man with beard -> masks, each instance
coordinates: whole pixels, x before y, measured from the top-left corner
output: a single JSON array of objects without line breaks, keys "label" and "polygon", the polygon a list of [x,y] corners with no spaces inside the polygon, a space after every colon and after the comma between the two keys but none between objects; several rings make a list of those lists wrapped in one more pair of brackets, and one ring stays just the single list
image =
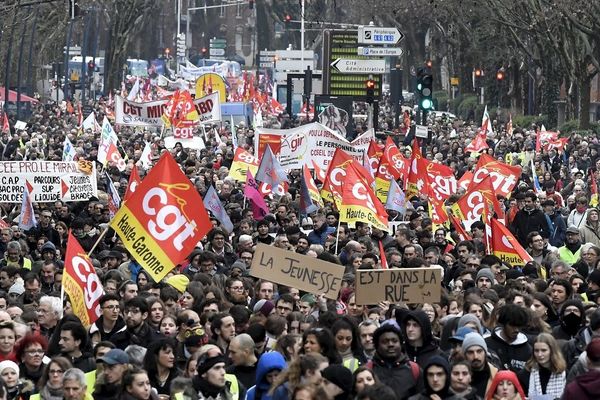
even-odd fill
[{"label": "man with beard", "polygon": [[559,248],[558,251],[559,258],[570,266],[576,263],[579,258],[580,258],[581,246],[580,232],[578,228],[574,226],[570,226],[566,232],[566,241],[565,245]]},{"label": "man with beard", "polygon": [[519,242],[524,247],[526,247],[528,234],[533,231],[538,231],[542,236],[549,237],[548,231],[549,229],[546,217],[542,211],[536,207],[537,195],[531,191],[524,194],[524,208],[517,212],[515,217],[511,224],[511,228]]},{"label": "man with beard", "polygon": [[499,355],[500,360],[504,369],[509,369],[516,373],[523,369],[526,363],[532,355],[532,349],[527,337],[521,330],[529,325],[529,314],[523,307],[513,304],[507,304],[501,307],[498,314],[498,322],[499,326],[494,329],[491,336],[486,339],[487,347]]},{"label": "man with beard", "polygon": [[466,334],[462,346],[462,351],[467,361],[470,363],[472,371],[472,380],[471,385],[476,389],[478,397],[484,398],[488,388],[497,372],[499,370],[487,361],[487,355],[488,347],[482,336],[479,333],[473,332]]},{"label": "man with beard", "polygon": [[376,348],[376,352],[372,361],[368,363],[372,366],[372,371],[382,383],[393,389],[398,398],[406,398],[420,392],[423,388],[422,380],[418,364],[409,361],[402,349],[401,343],[402,339],[402,334],[399,328],[392,323],[386,323],[380,327],[374,332],[373,339]]},{"label": "man with beard", "polygon": [[83,352],[86,347],[87,341],[87,334],[86,330],[80,322],[67,322],[61,327],[59,345],[62,355],[68,358],[72,365],[86,373],[96,369],[96,364],[92,355]]},{"label": "man with beard", "polygon": [[248,297],[244,287],[243,281],[241,279],[232,277],[227,279],[226,284],[226,296],[227,300],[233,304],[237,304],[248,305]]},{"label": "man with beard", "polygon": [[133,344],[144,346],[157,340],[161,335],[157,333],[150,327],[146,321],[149,314],[149,307],[145,299],[139,297],[135,297],[125,302],[123,315],[125,316],[126,329],[113,335],[111,340],[117,348],[124,350],[128,345]]},{"label": "man with beard", "polygon": [[527,236],[527,247],[528,253],[532,256],[533,260],[541,265],[545,258],[550,252],[548,249],[546,249],[544,238],[536,231],[531,231]]}]

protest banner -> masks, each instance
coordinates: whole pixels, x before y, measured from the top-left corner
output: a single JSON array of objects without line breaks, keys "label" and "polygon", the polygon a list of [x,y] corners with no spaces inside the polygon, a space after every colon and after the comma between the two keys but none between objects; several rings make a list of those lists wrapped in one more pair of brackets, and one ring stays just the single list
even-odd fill
[{"label": "protest banner", "polygon": [[88,201],[92,196],[97,197],[97,185],[95,164],[89,161],[65,162],[37,160],[28,161],[0,161],[0,203],[21,203],[24,187],[28,188],[32,202],[79,201]]},{"label": "protest banner", "polygon": [[68,296],[74,313],[81,321],[84,326],[87,327],[96,321],[101,314],[101,310],[99,300],[104,293],[102,285],[89,257],[85,252],[73,234],[69,231],[62,282],[62,286],[65,292]]},{"label": "protest banner", "polygon": [[305,164],[312,168],[312,160],[320,168],[326,170],[337,148],[342,149],[362,164],[370,143],[374,136],[374,131],[370,130],[359,136],[351,142],[325,126],[317,122],[290,129],[257,129],[255,135],[255,146],[258,150],[258,158],[262,157],[266,145],[264,141],[265,137],[271,142],[275,142],[278,135],[280,139],[280,150],[271,145],[271,150],[278,157],[282,167],[286,169],[301,169]]},{"label": "protest banner", "polygon": [[365,305],[377,304],[383,301],[387,301],[395,304],[401,302],[409,304],[435,303],[440,301],[441,289],[441,269],[437,268],[402,268],[398,269],[385,269],[357,270],[356,277],[356,304]]},{"label": "protest banner", "polygon": [[[167,99],[141,103],[130,101],[119,96],[115,96],[115,124],[122,125],[145,127],[160,127],[164,124],[161,118],[169,100]],[[198,123],[207,123],[221,120],[221,104],[218,91],[206,96],[193,100],[194,104],[199,116]]]},{"label": "protest banner", "polygon": [[190,254],[196,245],[212,227],[210,220],[201,198],[194,186],[184,174],[169,152],[165,152],[127,201],[121,207],[113,219],[110,225],[122,239],[124,245],[141,266],[149,273],[154,281],[159,282],[185,257]]},{"label": "protest banner", "polygon": [[329,299],[337,299],[344,272],[343,266],[319,260],[308,256],[259,243],[256,249],[249,275],[256,277],[318,295],[322,294]]}]

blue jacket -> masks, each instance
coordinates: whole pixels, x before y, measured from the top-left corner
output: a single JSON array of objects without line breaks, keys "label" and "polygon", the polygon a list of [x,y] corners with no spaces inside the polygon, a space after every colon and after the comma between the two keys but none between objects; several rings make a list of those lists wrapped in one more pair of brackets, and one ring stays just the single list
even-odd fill
[{"label": "blue jacket", "polygon": [[278,352],[273,351],[273,352],[264,353],[260,358],[257,366],[256,379],[256,385],[251,387],[247,392],[246,396],[246,400],[270,400],[273,398],[268,393],[270,386],[266,379],[266,375],[273,370],[284,370],[287,366],[284,357]]},{"label": "blue jacket", "polygon": [[314,230],[309,233],[307,238],[310,244],[319,244],[324,246],[328,235],[331,234],[335,234],[336,228],[328,226],[324,223],[322,227],[318,230]]}]

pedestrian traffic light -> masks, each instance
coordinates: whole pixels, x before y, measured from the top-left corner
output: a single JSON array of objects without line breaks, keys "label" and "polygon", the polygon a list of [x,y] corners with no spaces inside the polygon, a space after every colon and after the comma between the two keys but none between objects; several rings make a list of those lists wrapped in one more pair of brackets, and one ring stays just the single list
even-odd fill
[{"label": "pedestrian traffic light", "polygon": [[292,18],[293,17],[289,14],[286,14],[284,18],[284,19],[286,23],[287,24],[291,22]]},{"label": "pedestrian traffic light", "polygon": [[249,0],[248,3],[249,9],[253,9],[254,7],[255,0]]},{"label": "pedestrian traffic light", "polygon": [[209,50],[205,47],[202,47],[201,52],[203,58],[206,58],[208,51]]},{"label": "pedestrian traffic light", "polygon": [[497,71],[496,78],[499,81],[497,82],[502,82],[505,78],[505,73],[504,68],[502,68]]},{"label": "pedestrian traffic light", "polygon": [[186,38],[184,33],[180,33],[177,37],[177,56],[181,58],[185,57],[186,53]]},{"label": "pedestrian traffic light", "polygon": [[484,73],[482,69],[478,68],[475,68],[473,72],[473,79],[474,87],[477,88],[482,87],[483,85],[483,81]]},{"label": "pedestrian traffic light", "polygon": [[93,73],[95,69],[95,63],[93,61],[89,61],[87,65],[88,69],[88,73],[89,75],[93,74]]},{"label": "pedestrian traffic light", "polygon": [[365,82],[366,86],[366,90],[367,102],[371,104],[374,100],[375,92],[375,88],[376,84],[374,80],[373,79],[369,79]]},{"label": "pedestrian traffic light", "polygon": [[433,108],[433,100],[432,96],[433,92],[433,81],[432,72],[431,68],[426,66],[418,69],[417,72],[417,89],[419,101],[419,107],[421,110],[428,111]]}]

